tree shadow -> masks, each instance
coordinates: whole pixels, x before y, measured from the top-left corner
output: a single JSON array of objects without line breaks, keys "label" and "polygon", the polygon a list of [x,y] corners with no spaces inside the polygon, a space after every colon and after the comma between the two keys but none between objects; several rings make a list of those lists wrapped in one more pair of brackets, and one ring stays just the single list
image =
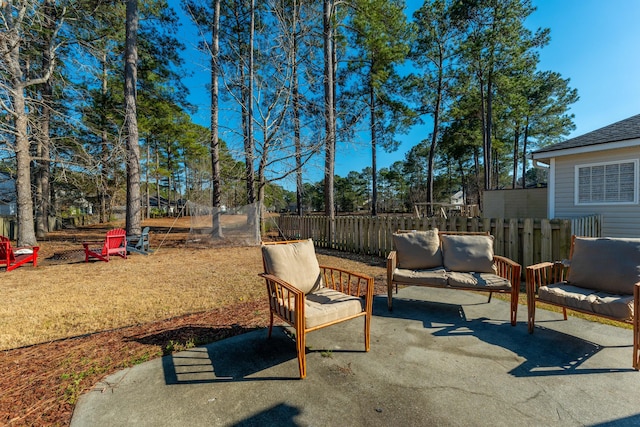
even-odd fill
[{"label": "tree shadow", "polygon": [[276,425],[280,427],[296,427],[300,425],[294,421],[294,418],[300,414],[301,410],[293,406],[283,403],[281,403],[270,408],[260,412],[238,423],[232,424],[232,427],[244,427],[257,426]]},{"label": "tree shadow", "polygon": [[[381,317],[409,319],[422,322],[425,328],[432,330],[431,334],[435,337],[474,337],[482,341],[511,351],[524,360],[520,365],[508,372],[515,377],[531,377],[592,374],[624,372],[632,372],[634,369],[604,368],[583,368],[583,363],[603,350],[621,347],[600,345],[581,338],[538,325],[534,334],[529,334],[526,325],[519,324],[513,327],[507,320],[495,320],[482,317],[468,320],[465,314],[465,307],[479,304],[453,304],[438,302],[399,298],[394,304],[394,310],[390,313],[386,308],[386,299],[377,303],[375,314]],[[483,353],[478,353],[474,347],[460,345],[451,350],[461,355],[480,358],[488,356]]]}]

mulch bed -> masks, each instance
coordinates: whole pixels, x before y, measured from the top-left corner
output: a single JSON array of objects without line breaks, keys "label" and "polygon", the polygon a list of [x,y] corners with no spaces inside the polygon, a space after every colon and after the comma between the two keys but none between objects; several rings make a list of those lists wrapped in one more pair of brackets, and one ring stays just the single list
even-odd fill
[{"label": "mulch bed", "polygon": [[140,325],[0,352],[0,424],[11,426],[69,425],[77,398],[106,376],[124,368],[179,350],[191,345],[200,345],[268,326],[268,304],[266,300],[247,302],[224,308],[179,317],[148,324]]}]

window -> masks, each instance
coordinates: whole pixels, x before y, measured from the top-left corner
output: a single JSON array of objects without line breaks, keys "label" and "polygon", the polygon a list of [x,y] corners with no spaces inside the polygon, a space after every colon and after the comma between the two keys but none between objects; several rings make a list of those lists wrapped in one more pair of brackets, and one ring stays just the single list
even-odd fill
[{"label": "window", "polygon": [[637,180],[638,160],[632,160],[630,161],[581,165],[576,165],[576,184],[575,201],[577,205],[588,204],[602,204],[637,203]]}]

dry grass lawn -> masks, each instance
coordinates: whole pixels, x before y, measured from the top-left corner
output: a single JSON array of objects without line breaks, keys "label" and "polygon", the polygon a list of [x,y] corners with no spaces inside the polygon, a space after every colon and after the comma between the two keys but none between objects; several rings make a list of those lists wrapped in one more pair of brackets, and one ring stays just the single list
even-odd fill
[{"label": "dry grass lawn", "polygon": [[[2,283],[0,293],[3,303],[0,307],[0,351],[75,336],[160,320],[262,298],[265,292],[264,281],[257,276],[262,270],[260,247],[226,247],[202,249],[187,246],[188,219],[173,224],[173,220],[157,219],[144,224],[152,226],[151,247],[157,250],[149,256],[134,254],[126,260],[114,256],[110,262],[92,261],[85,264],[81,241],[101,238],[108,228],[118,225],[98,226],[52,233],[51,240],[42,242],[38,268],[22,267],[8,273],[1,271]],[[377,267],[357,261],[319,254],[320,262],[370,273],[380,279],[384,277],[382,260],[376,259]],[[171,234],[166,232],[173,225]]]}]

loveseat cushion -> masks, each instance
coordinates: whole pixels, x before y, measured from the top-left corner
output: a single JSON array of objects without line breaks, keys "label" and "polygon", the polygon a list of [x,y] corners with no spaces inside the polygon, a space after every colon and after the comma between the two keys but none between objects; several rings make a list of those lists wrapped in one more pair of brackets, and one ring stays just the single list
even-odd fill
[{"label": "loveseat cushion", "polygon": [[633,296],[627,295],[622,296],[583,288],[574,286],[566,282],[562,282],[546,286],[541,286],[538,291],[538,300],[545,301],[580,310],[597,314],[611,317],[622,320],[627,320],[633,318]]},{"label": "loveseat cushion", "polygon": [[432,269],[416,270],[396,268],[393,273],[393,280],[400,283],[420,285],[445,286],[447,285],[447,273],[445,269],[441,267]]},{"label": "loveseat cushion", "polygon": [[310,328],[322,325],[337,320],[343,319],[346,317],[357,315],[363,311],[363,300],[357,297],[353,296],[328,288],[322,288],[306,295],[305,302],[305,327]]},{"label": "loveseat cushion", "polygon": [[576,237],[575,240],[567,282],[575,286],[620,295],[632,295],[634,284],[640,281],[640,238],[592,238]]},{"label": "loveseat cushion", "polygon": [[410,269],[415,270],[428,269],[442,266],[442,252],[437,228],[429,231],[416,231],[393,234],[393,241],[397,256],[398,267],[404,269]]},{"label": "loveseat cushion", "polygon": [[441,234],[444,267],[448,270],[458,272],[496,273],[497,269],[494,263],[493,236],[485,235],[451,235]]},{"label": "loveseat cushion", "polygon": [[266,273],[271,274],[281,279],[307,294],[322,287],[322,279],[312,240],[307,240],[293,243],[283,244],[263,245],[262,250]]},{"label": "loveseat cushion", "polygon": [[510,281],[493,273],[458,272],[451,271],[447,272],[448,280],[448,285],[453,288],[458,287],[477,288],[480,290],[486,290],[507,291],[511,289],[511,285]]}]

